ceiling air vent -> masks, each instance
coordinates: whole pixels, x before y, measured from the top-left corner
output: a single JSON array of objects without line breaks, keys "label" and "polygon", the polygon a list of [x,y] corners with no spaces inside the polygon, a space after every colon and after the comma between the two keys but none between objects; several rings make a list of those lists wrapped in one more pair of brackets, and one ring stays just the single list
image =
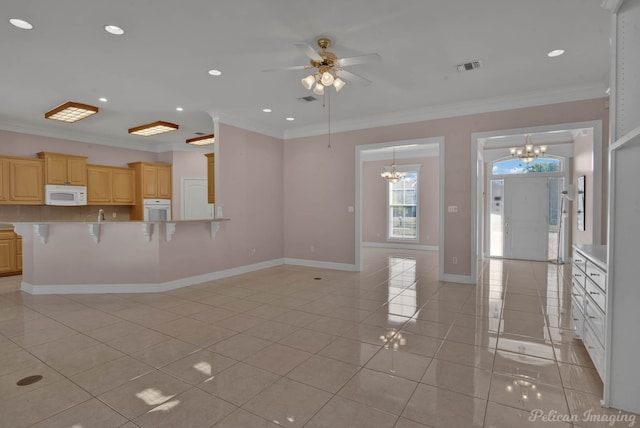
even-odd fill
[{"label": "ceiling air vent", "polygon": [[461,72],[475,70],[481,68],[482,65],[480,60],[476,60],[461,64],[460,64],[456,66],[457,70],[457,71]]},{"label": "ceiling air vent", "polygon": [[318,99],[313,96],[310,95],[298,98],[297,99],[298,101],[303,102],[311,102],[316,100]]}]

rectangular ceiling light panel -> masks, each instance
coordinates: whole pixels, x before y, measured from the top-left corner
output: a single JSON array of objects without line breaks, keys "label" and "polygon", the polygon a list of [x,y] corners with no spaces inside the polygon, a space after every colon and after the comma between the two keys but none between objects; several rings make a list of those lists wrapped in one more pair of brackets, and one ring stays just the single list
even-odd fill
[{"label": "rectangular ceiling light panel", "polygon": [[128,129],[128,133],[143,136],[151,136],[167,132],[173,131],[179,129],[179,126],[176,124],[161,121],[157,121],[152,123]]},{"label": "rectangular ceiling light panel", "polygon": [[99,111],[98,107],[88,105],[74,102],[67,102],[46,113],[45,114],[45,118],[69,123],[73,123],[92,115]]},{"label": "rectangular ceiling light panel", "polygon": [[211,135],[206,135],[186,140],[186,144],[197,145],[199,146],[211,144],[215,143],[214,134],[209,134]]}]

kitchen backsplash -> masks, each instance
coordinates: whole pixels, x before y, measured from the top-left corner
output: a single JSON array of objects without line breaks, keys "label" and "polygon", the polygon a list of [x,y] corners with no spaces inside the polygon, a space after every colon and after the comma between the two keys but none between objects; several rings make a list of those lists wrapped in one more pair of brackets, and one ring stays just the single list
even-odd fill
[{"label": "kitchen backsplash", "polygon": [[[66,207],[62,206],[32,205],[0,205],[0,223],[13,222],[63,221],[72,221],[85,222],[96,221],[99,209],[103,209],[105,214],[105,221],[128,221],[130,218],[130,206],[98,206],[100,205]],[[116,213],[115,219],[112,213]]]}]

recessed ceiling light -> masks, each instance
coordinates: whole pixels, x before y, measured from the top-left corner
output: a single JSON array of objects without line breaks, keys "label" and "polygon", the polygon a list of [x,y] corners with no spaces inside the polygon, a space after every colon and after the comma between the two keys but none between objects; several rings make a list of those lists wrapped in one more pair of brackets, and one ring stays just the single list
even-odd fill
[{"label": "recessed ceiling light", "polygon": [[123,35],[125,32],[121,27],[113,25],[107,25],[104,27],[107,32],[114,35]]},{"label": "recessed ceiling light", "polygon": [[10,23],[16,27],[22,29],[29,30],[33,28],[32,24],[24,20],[16,18],[13,18],[9,20]]},{"label": "recessed ceiling light", "polygon": [[272,111],[272,109],[268,108],[263,108],[262,111],[266,113],[271,113]]},{"label": "recessed ceiling light", "polygon": [[296,119],[293,117],[287,117],[286,120],[289,121],[293,121]]},{"label": "recessed ceiling light", "polygon": [[215,69],[212,69],[208,71],[209,74],[213,76],[219,76],[223,73],[219,70]]},{"label": "recessed ceiling light", "polygon": [[184,109],[181,107],[176,107],[176,111],[182,112]]},{"label": "recessed ceiling light", "polygon": [[103,102],[107,102],[108,100],[108,99],[104,97],[100,97],[102,98],[99,98],[99,101]]},{"label": "recessed ceiling light", "polygon": [[553,50],[548,53],[548,57],[556,57],[564,54],[565,52],[565,50],[561,49],[556,49],[558,50]]}]

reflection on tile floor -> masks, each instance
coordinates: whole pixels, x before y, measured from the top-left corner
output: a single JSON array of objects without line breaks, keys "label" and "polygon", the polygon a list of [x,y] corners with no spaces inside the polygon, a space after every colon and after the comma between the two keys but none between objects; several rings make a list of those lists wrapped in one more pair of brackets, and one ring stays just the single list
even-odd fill
[{"label": "reflection on tile floor", "polygon": [[[356,273],[288,266],[282,266],[158,294],[129,294],[34,296],[19,292],[20,276],[0,279],[0,427],[278,427],[507,427],[534,426],[585,427],[610,426],[608,422],[582,421],[585,411],[612,417],[618,412],[598,407],[603,386],[580,341],[574,338],[570,316],[569,267],[537,262],[489,260],[480,265],[478,286],[437,282],[437,252],[364,248],[363,272]],[[565,416],[565,421],[544,421],[530,417],[532,408]],[[40,373],[44,380],[28,386],[16,386],[17,379]],[[626,420],[612,426],[630,426]]]}]

